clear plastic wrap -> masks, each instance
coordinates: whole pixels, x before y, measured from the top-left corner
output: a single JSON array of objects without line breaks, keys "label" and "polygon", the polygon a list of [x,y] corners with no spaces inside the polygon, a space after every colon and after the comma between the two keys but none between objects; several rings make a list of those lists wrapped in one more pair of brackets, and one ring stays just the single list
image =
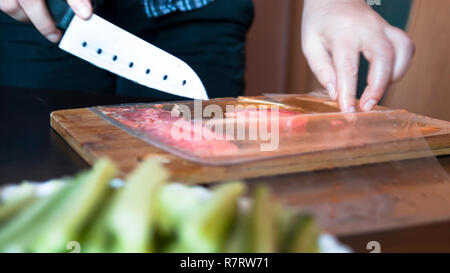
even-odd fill
[{"label": "clear plastic wrap", "polygon": [[[337,112],[317,113],[312,111],[331,111],[336,107],[330,104],[316,102],[308,96],[288,96],[283,101],[283,97],[276,98],[284,104],[278,104],[266,97],[251,99],[222,99],[205,102],[183,102],[159,104],[142,104],[122,105],[90,108],[96,113],[113,124],[155,146],[188,160],[209,165],[227,165],[273,158],[334,151],[347,151],[358,148],[368,148],[375,156],[378,152],[377,147],[388,147],[401,153],[419,151],[425,147],[417,140],[423,140],[424,136],[430,137],[450,133],[448,123],[430,119],[400,110],[383,110],[366,113],[341,113]],[[286,102],[296,99],[299,105]],[[319,109],[324,107],[329,109]]]}]

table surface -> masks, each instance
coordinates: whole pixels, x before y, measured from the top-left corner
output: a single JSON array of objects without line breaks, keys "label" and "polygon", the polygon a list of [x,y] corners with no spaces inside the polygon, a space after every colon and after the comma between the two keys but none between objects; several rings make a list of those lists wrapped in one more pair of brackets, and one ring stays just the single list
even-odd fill
[{"label": "table surface", "polygon": [[[273,188],[276,196],[286,203],[306,208],[318,214],[322,221],[329,223],[327,230],[340,234],[339,239],[357,252],[369,252],[366,248],[368,241],[378,241],[381,245],[381,252],[450,252],[450,211],[446,197],[448,192],[450,197],[450,184],[447,178],[450,168],[450,156],[433,159],[415,160],[396,163],[377,164],[353,168],[287,175],[249,180],[250,189],[259,184],[265,184]],[[137,98],[119,97],[111,95],[30,90],[4,87],[0,87],[0,120],[3,125],[0,136],[0,186],[9,183],[19,182],[23,180],[40,181],[75,173],[90,166],[70,148],[51,128],[49,122],[49,113],[56,110],[122,103],[145,102],[154,102],[147,98]],[[376,226],[378,217],[383,217],[384,210],[390,209],[386,204],[399,201],[423,214],[424,223],[405,228],[397,228],[394,221],[391,229],[380,232],[371,230],[371,226]],[[345,226],[345,219],[336,220],[335,212],[332,208],[356,211],[356,216],[361,218],[367,226],[367,231],[362,230],[356,233],[349,233],[350,227]],[[368,207],[352,208],[351,200],[366,198]],[[385,187],[394,187],[396,196],[382,195]],[[430,196],[436,199],[437,193],[441,194],[443,206],[438,207],[440,200],[426,200]],[[422,206],[411,201],[417,199],[418,194],[428,206]],[[369,189],[358,187],[361,183],[373,185]],[[330,191],[336,191],[335,200],[330,200]],[[449,218],[437,216],[444,215],[448,210]]]}]

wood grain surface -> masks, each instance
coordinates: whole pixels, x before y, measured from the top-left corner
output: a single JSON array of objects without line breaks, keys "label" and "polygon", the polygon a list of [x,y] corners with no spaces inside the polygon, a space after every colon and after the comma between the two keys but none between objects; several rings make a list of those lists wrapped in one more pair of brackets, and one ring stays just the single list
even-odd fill
[{"label": "wood grain surface", "polygon": [[[239,179],[252,178],[302,172],[325,169],[329,169],[383,162],[417,158],[450,153],[450,137],[448,133],[449,123],[416,116],[425,124],[429,123],[433,125],[423,127],[424,139],[416,140],[407,139],[393,143],[381,143],[350,148],[325,150],[297,155],[226,166],[217,166],[203,165],[182,159],[155,147],[131,135],[100,117],[87,108],[56,111],[51,114],[51,125],[87,162],[92,163],[99,158],[108,157],[117,164],[123,176],[128,173],[144,158],[153,157],[160,159],[172,173],[172,180],[192,184],[196,184]],[[327,106],[316,109],[328,109],[330,103],[325,99],[321,99]],[[436,133],[436,128],[447,128],[443,133]]]}]

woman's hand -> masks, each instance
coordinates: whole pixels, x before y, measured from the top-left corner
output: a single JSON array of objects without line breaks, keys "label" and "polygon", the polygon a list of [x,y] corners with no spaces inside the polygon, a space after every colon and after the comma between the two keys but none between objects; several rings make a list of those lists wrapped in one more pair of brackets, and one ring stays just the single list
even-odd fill
[{"label": "woman's hand", "polygon": [[405,32],[390,25],[366,4],[365,0],[305,0],[302,30],[302,46],[310,67],[320,82],[328,91],[333,100],[339,100],[341,110],[345,112],[354,112],[356,95],[360,52],[370,63],[370,68],[368,76],[368,85],[365,90],[360,101],[360,107],[365,111],[370,111],[380,100],[389,84],[401,78],[406,72],[415,51],[415,46]]},{"label": "woman's hand", "polygon": [[[0,10],[17,20],[23,22],[31,22],[38,30],[44,36],[53,43],[57,43],[61,38],[61,33],[57,28],[47,8],[45,0],[0,0]],[[89,19],[93,12],[93,9],[90,0],[67,0],[68,3],[76,14],[81,18],[85,19]]]}]

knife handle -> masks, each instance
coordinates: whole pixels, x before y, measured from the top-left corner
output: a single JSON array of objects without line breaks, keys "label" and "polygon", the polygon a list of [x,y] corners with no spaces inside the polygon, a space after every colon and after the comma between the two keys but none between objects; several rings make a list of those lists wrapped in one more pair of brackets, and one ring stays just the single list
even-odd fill
[{"label": "knife handle", "polygon": [[[65,30],[68,28],[71,21],[75,15],[73,11],[69,5],[68,6],[67,0],[46,0],[46,3],[51,15],[55,21],[57,27],[63,30]],[[101,5],[103,2],[103,0],[91,0],[92,5],[95,11],[97,7]]]},{"label": "knife handle", "polygon": [[74,13],[71,8],[67,3],[67,0],[46,0],[47,5],[50,12],[50,13],[55,21],[56,25],[59,29],[66,30],[68,27],[75,14]]}]

